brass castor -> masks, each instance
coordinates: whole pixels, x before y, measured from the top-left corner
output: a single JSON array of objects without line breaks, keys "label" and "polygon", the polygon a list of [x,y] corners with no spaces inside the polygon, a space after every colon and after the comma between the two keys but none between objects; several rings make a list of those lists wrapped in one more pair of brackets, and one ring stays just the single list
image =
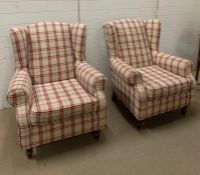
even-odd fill
[{"label": "brass castor", "polygon": [[28,149],[26,150],[26,154],[28,158],[28,159],[32,159],[33,155],[33,149],[31,148],[32,149]]},{"label": "brass castor", "polygon": [[94,138],[94,139],[99,140],[100,136],[100,130],[96,130],[98,131],[93,131],[92,134]]}]

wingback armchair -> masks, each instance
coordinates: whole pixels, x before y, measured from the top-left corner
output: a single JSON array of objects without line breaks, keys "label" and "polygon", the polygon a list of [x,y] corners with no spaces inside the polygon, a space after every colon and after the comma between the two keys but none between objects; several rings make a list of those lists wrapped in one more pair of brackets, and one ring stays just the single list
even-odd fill
[{"label": "wingback armchair", "polygon": [[106,102],[104,90],[106,78],[96,70],[87,64],[85,60],[85,50],[86,26],[82,24],[68,24],[60,22],[42,22],[22,27],[14,27],[10,31],[13,47],[16,66],[16,71],[11,81],[7,94],[7,102],[16,108],[16,118],[18,130],[18,136],[20,145],[22,149],[26,150],[27,155],[30,159],[32,156],[32,148],[41,145],[74,136],[90,132],[94,134],[95,138],[99,138],[99,131],[105,127],[106,123]]},{"label": "wingback armchair", "polygon": [[196,83],[191,73],[193,64],[189,60],[169,55],[159,51],[160,28],[161,26],[160,21],[156,19],[144,20],[129,19],[129,18],[107,23],[103,26],[110,60],[110,65],[112,76],[113,98],[114,99],[118,98],[129,110],[135,117],[137,119],[139,127],[143,124],[144,120],[150,117],[173,110],[180,108],[182,108],[182,112],[185,113],[187,108],[190,104],[194,91]]}]

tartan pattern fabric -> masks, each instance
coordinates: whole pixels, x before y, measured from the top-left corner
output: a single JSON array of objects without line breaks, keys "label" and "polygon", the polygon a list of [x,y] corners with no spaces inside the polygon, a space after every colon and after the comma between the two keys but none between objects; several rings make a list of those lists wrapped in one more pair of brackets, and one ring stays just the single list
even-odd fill
[{"label": "tartan pattern fabric", "polygon": [[23,149],[27,149],[39,146],[45,144],[64,139],[90,132],[97,130],[101,130],[105,128],[106,124],[106,110],[104,109],[91,113],[84,114],[82,115],[74,116],[63,121],[55,122],[52,123],[47,125],[30,125],[29,121],[27,116],[29,115],[27,106],[22,106],[16,107],[16,115],[18,128],[18,132],[19,138],[18,136],[20,147]]},{"label": "tartan pattern fabric", "polygon": [[97,109],[97,99],[92,96],[85,91],[81,86],[76,79],[69,79],[71,80],[66,80],[57,82],[35,85],[33,87],[33,99],[32,106],[30,112],[30,121],[32,125],[43,125],[49,123],[51,123],[57,121],[62,121],[66,119],[67,118],[79,115],[87,114],[88,113],[95,112]]},{"label": "tartan pattern fabric", "polygon": [[179,75],[183,77],[188,77],[190,73],[191,74],[193,66],[193,65],[192,61],[185,59],[174,56],[160,52],[153,51],[153,58],[154,64],[158,65],[158,66],[171,72],[175,74]]},{"label": "tartan pattern fabric", "polygon": [[10,30],[10,35],[12,43],[13,49],[15,60],[15,65],[16,69],[20,69],[27,68],[27,58],[26,60],[27,52],[27,33],[25,28],[23,27],[15,27],[11,29]]},{"label": "tartan pattern fabric", "polygon": [[[143,20],[145,24],[148,40],[150,47],[152,51],[159,51],[159,42],[160,38],[161,22],[157,19],[149,19],[147,20]],[[115,35],[116,31],[114,25],[115,25],[114,22],[109,22],[103,25],[103,26],[106,42],[108,52],[110,57],[118,57],[118,46]]]},{"label": "tartan pattern fabric", "polygon": [[135,70],[129,65],[121,60],[122,59],[116,58],[111,58],[110,61],[111,68],[113,72],[127,83],[130,85],[132,85],[140,83],[144,80],[142,80],[142,75],[139,71]]},{"label": "tartan pattern fabric", "polygon": [[128,85],[126,82],[114,73],[112,71],[112,84],[113,90],[122,102],[138,120],[143,120],[147,118],[161,114],[167,112],[178,109],[182,107],[189,106],[191,102],[192,97],[194,94],[194,89],[190,91],[181,92],[176,94],[173,94],[168,96],[164,96],[160,98],[149,99],[148,96],[147,91],[145,87],[142,83],[137,85],[133,86]]},{"label": "tartan pattern fabric", "polygon": [[103,26],[106,42],[107,40],[106,44],[108,49],[107,48],[110,57],[118,57],[118,53],[117,48],[118,46],[116,41],[115,40],[115,30],[113,22],[109,22],[103,25]]},{"label": "tartan pattern fabric", "polygon": [[147,35],[151,50],[154,51],[159,51],[159,46],[160,34],[161,24],[159,20],[157,19],[150,19],[148,20],[144,20],[146,27]]},{"label": "tartan pattern fabric", "polygon": [[86,40],[86,25],[84,24],[72,24],[70,25],[72,38],[73,47],[73,51],[75,59],[76,60],[83,61],[87,58],[85,58]]},{"label": "tartan pattern fabric", "polygon": [[38,84],[51,82],[60,81],[76,77],[75,76],[74,63],[74,59],[72,53],[72,41],[70,33],[70,26],[67,24],[59,22],[42,22],[34,24],[28,26],[27,30],[28,36],[29,50],[28,65],[31,78],[34,84]]},{"label": "tartan pattern fabric", "polygon": [[16,117],[18,129],[18,137],[21,149],[27,149],[32,148],[40,145],[67,138],[105,128],[106,122],[107,109],[105,93],[105,88],[106,78],[100,73],[85,62],[85,54],[86,26],[83,24],[67,24],[59,22],[41,22],[23,27],[17,27],[10,30],[13,47],[16,63],[16,71],[8,89],[7,98],[8,103],[16,107]]},{"label": "tartan pattern fabric", "polygon": [[118,55],[122,60],[130,65],[135,68],[139,68],[148,66],[152,65],[152,57],[147,36],[145,24],[143,20],[127,19],[122,19],[114,22],[116,34],[115,35],[118,48]]},{"label": "tartan pattern fabric", "polygon": [[77,79],[80,83],[90,94],[94,94],[98,91],[104,91],[105,89],[105,85],[106,79],[103,74],[99,73],[99,72],[89,65],[84,61],[80,62],[77,62],[76,65],[76,77]]},{"label": "tartan pattern fabric", "polygon": [[169,96],[174,94],[178,94],[185,91],[189,91],[193,89],[193,83],[191,79],[182,77],[180,76],[163,69],[157,66],[150,66],[148,67],[142,68],[138,70],[142,75],[143,79],[143,84],[145,87],[148,99],[160,98],[164,96]]},{"label": "tartan pattern fabric", "polygon": [[[115,26],[116,22],[110,22],[104,25],[104,31],[106,38],[107,46],[110,58],[110,65],[112,76],[112,85],[113,91],[134,116],[139,120],[143,120],[147,118],[190,105],[193,95],[194,97],[196,83],[191,73],[192,69],[192,62],[188,60],[184,59],[158,52],[159,50],[160,26],[159,20],[144,20],[146,27],[146,32],[152,57],[152,65],[143,66],[137,68],[130,63],[128,64],[124,59],[119,56],[120,47],[116,46],[119,44],[115,45],[117,38],[112,36],[115,36]],[[132,79],[135,73],[137,73],[136,79]],[[136,42],[133,39],[132,42]]]},{"label": "tartan pattern fabric", "polygon": [[8,103],[12,105],[13,106],[18,106],[24,104],[30,104],[32,97],[32,87],[30,77],[27,70],[25,69],[17,69],[14,76],[13,77],[10,83],[7,94],[7,99]]}]

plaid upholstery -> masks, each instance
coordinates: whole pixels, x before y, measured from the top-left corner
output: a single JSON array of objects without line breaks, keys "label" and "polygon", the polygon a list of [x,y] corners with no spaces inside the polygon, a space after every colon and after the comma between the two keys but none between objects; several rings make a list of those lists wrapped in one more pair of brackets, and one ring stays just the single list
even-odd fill
[{"label": "plaid upholstery", "polygon": [[146,28],[148,39],[150,46],[151,50],[154,51],[159,51],[159,46],[160,34],[161,24],[159,20],[157,19],[151,19],[143,21],[145,22]]},{"label": "plaid upholstery", "polygon": [[29,113],[26,111],[28,111],[27,106],[20,106],[16,108],[16,115],[18,128],[19,142],[21,148],[23,149],[27,149],[35,147],[41,145],[53,142],[59,140],[72,137],[75,136],[94,131],[104,129],[106,124],[106,112],[105,110],[99,111],[93,112],[95,113],[89,113],[82,115],[74,116],[63,121],[55,122],[52,123],[47,125],[30,125],[27,117]]},{"label": "plaid upholstery", "polygon": [[74,55],[75,59],[81,61],[85,60],[85,56],[86,42],[85,44],[86,40],[86,25],[82,24],[72,24],[70,25],[71,31],[72,39]]},{"label": "plaid upholstery", "polygon": [[112,57],[118,57],[118,52],[117,50],[118,46],[116,41],[114,40],[116,39],[115,36],[115,30],[113,22],[110,22],[103,25],[103,26],[106,42],[107,40],[106,44],[108,49],[109,56]]},{"label": "plaid upholstery", "polygon": [[116,58],[111,58],[110,61],[111,68],[113,72],[127,83],[130,85],[139,84],[137,83],[142,83],[143,79],[142,81],[142,75],[139,71],[135,70],[129,65],[124,62],[120,59]]},{"label": "plaid upholstery", "polygon": [[183,77],[188,77],[191,72],[192,72],[193,64],[190,60],[188,60],[174,56],[169,55],[161,52],[162,53],[157,52],[153,52],[153,58],[154,64],[158,65],[158,66],[171,72],[175,74],[179,75]]},{"label": "plaid upholstery", "polygon": [[85,62],[85,54],[86,26],[82,24],[67,24],[59,22],[42,22],[23,27],[14,28],[10,30],[13,47],[16,63],[16,72],[10,84],[7,96],[8,102],[12,105],[16,107],[16,117],[18,128],[18,136],[20,145],[22,149],[29,149],[44,144],[82,134],[103,129],[106,124],[106,116],[107,110],[105,92],[105,77]]},{"label": "plaid upholstery", "polygon": [[178,75],[172,73],[157,66],[150,66],[148,67],[142,68],[138,70],[142,75],[144,84],[146,91],[148,100],[149,99],[157,98],[161,98],[164,96],[169,96],[174,94],[178,94],[185,91],[191,91],[189,90],[193,89],[193,85],[192,80],[188,78],[184,78]]},{"label": "plaid upholstery", "polygon": [[115,36],[116,38],[118,49],[118,55],[122,60],[130,65],[135,68],[138,68],[152,65],[152,57],[148,41],[145,24],[144,21],[140,20],[128,19],[122,19],[114,22],[116,34]]},{"label": "plaid upholstery", "polygon": [[45,83],[59,81],[69,79],[75,77],[74,64],[72,53],[72,47],[70,31],[70,27],[68,24],[57,22],[42,22],[30,25],[29,25],[27,29],[29,46],[29,54],[28,63],[29,71],[34,85],[35,84]]},{"label": "plaid upholstery", "polygon": [[27,68],[27,58],[26,60],[27,52],[27,42],[26,35],[27,37],[26,29],[23,27],[15,27],[10,30],[10,34],[12,42],[13,49],[15,60],[16,69],[20,69]]},{"label": "plaid upholstery", "polygon": [[[122,102],[138,120],[143,120],[150,117],[173,110],[190,105],[193,96],[195,91],[195,87],[196,83],[191,73],[192,65],[191,61],[176,57],[167,55],[162,53],[158,53],[159,48],[160,28],[160,22],[157,20],[144,20],[144,23],[139,20],[124,19],[116,22],[110,22],[104,25],[104,32],[106,36],[107,45],[110,58],[110,64],[112,76],[112,86],[114,92]],[[121,35],[117,38],[115,34],[116,32],[116,25],[120,25],[123,33],[124,21],[128,21],[129,26],[138,26],[141,27],[138,23],[145,25],[146,35],[150,46],[146,45],[151,52],[152,58],[152,65],[150,64],[136,66],[127,61],[131,56],[125,60],[119,56],[122,47],[119,47],[119,42]],[[136,45],[139,42],[131,37],[130,40],[125,40],[128,36],[123,35],[125,51],[128,46]],[[133,34],[132,27],[128,27],[124,27],[129,29],[125,33],[128,35]],[[146,38],[139,41],[144,41],[143,46],[146,44]],[[139,35],[134,38],[141,37],[142,32]],[[130,25],[131,21],[137,24],[132,24]],[[140,47],[139,49],[138,53],[141,53]]]},{"label": "plaid upholstery", "polygon": [[[149,20],[144,20],[146,30],[149,44],[152,51],[159,51],[159,44],[160,34],[161,24],[159,20],[157,19],[147,19]],[[118,44],[116,40],[115,34],[116,30],[115,32],[114,22],[109,22],[105,24],[104,23],[103,27],[105,35],[105,37],[109,55],[111,57],[119,57],[118,52],[117,47],[118,49]]]},{"label": "plaid upholstery", "polygon": [[97,99],[92,96],[85,91],[80,85],[76,79],[69,79],[71,80],[66,80],[57,82],[35,85],[33,87],[33,99],[32,106],[30,112],[30,120],[32,125],[38,125],[55,122],[56,121],[62,121],[70,117],[87,113],[95,112],[97,109]]},{"label": "plaid upholstery", "polygon": [[77,62],[76,67],[76,75],[77,79],[80,83],[90,94],[94,94],[98,91],[104,91],[105,89],[105,83],[106,79],[105,79],[104,75],[103,75],[97,71],[92,67],[89,65],[84,61],[80,62]]},{"label": "plaid upholstery", "polygon": [[30,78],[28,73],[26,69],[17,69],[14,76],[13,77],[10,83],[7,94],[7,99],[8,103],[12,105],[13,106],[18,106],[22,104],[26,104],[31,102],[32,96],[32,87]]},{"label": "plaid upholstery", "polygon": [[170,95],[161,97],[160,99],[159,97],[152,99],[148,98],[149,94],[152,94],[149,92],[148,94],[146,87],[142,84],[138,84],[134,86],[129,85],[122,79],[114,73],[112,71],[112,80],[113,90],[122,102],[138,120],[143,120],[150,117],[154,116],[173,110],[186,106],[188,106],[191,102],[191,101],[193,94],[193,90],[190,90]]}]

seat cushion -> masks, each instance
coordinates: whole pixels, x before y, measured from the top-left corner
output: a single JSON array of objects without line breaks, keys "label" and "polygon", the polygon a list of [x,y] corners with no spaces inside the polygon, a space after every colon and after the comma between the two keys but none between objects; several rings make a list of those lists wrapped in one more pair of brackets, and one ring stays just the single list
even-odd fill
[{"label": "seat cushion", "polygon": [[134,68],[138,68],[150,66],[152,65],[152,56],[149,43],[148,41],[145,22],[143,20],[129,19],[122,19],[114,22],[115,26],[115,35],[117,43],[118,51],[118,56],[124,61],[128,64],[133,66]]},{"label": "seat cushion", "polygon": [[158,98],[175,94],[184,92],[185,91],[191,90],[192,87],[192,83],[190,79],[179,76],[157,66],[151,66],[147,67],[138,69],[137,70],[142,73],[144,84],[144,85],[146,89],[148,99]]},{"label": "seat cushion", "polygon": [[34,85],[33,88],[33,96],[32,105],[30,113],[30,121],[32,125],[37,125],[54,122],[57,121],[62,121],[67,118],[71,117],[75,117],[82,114],[91,113],[97,110],[97,99],[92,96],[85,91],[81,86],[76,79],[69,79],[71,80],[66,80],[57,82],[42,84]]}]

